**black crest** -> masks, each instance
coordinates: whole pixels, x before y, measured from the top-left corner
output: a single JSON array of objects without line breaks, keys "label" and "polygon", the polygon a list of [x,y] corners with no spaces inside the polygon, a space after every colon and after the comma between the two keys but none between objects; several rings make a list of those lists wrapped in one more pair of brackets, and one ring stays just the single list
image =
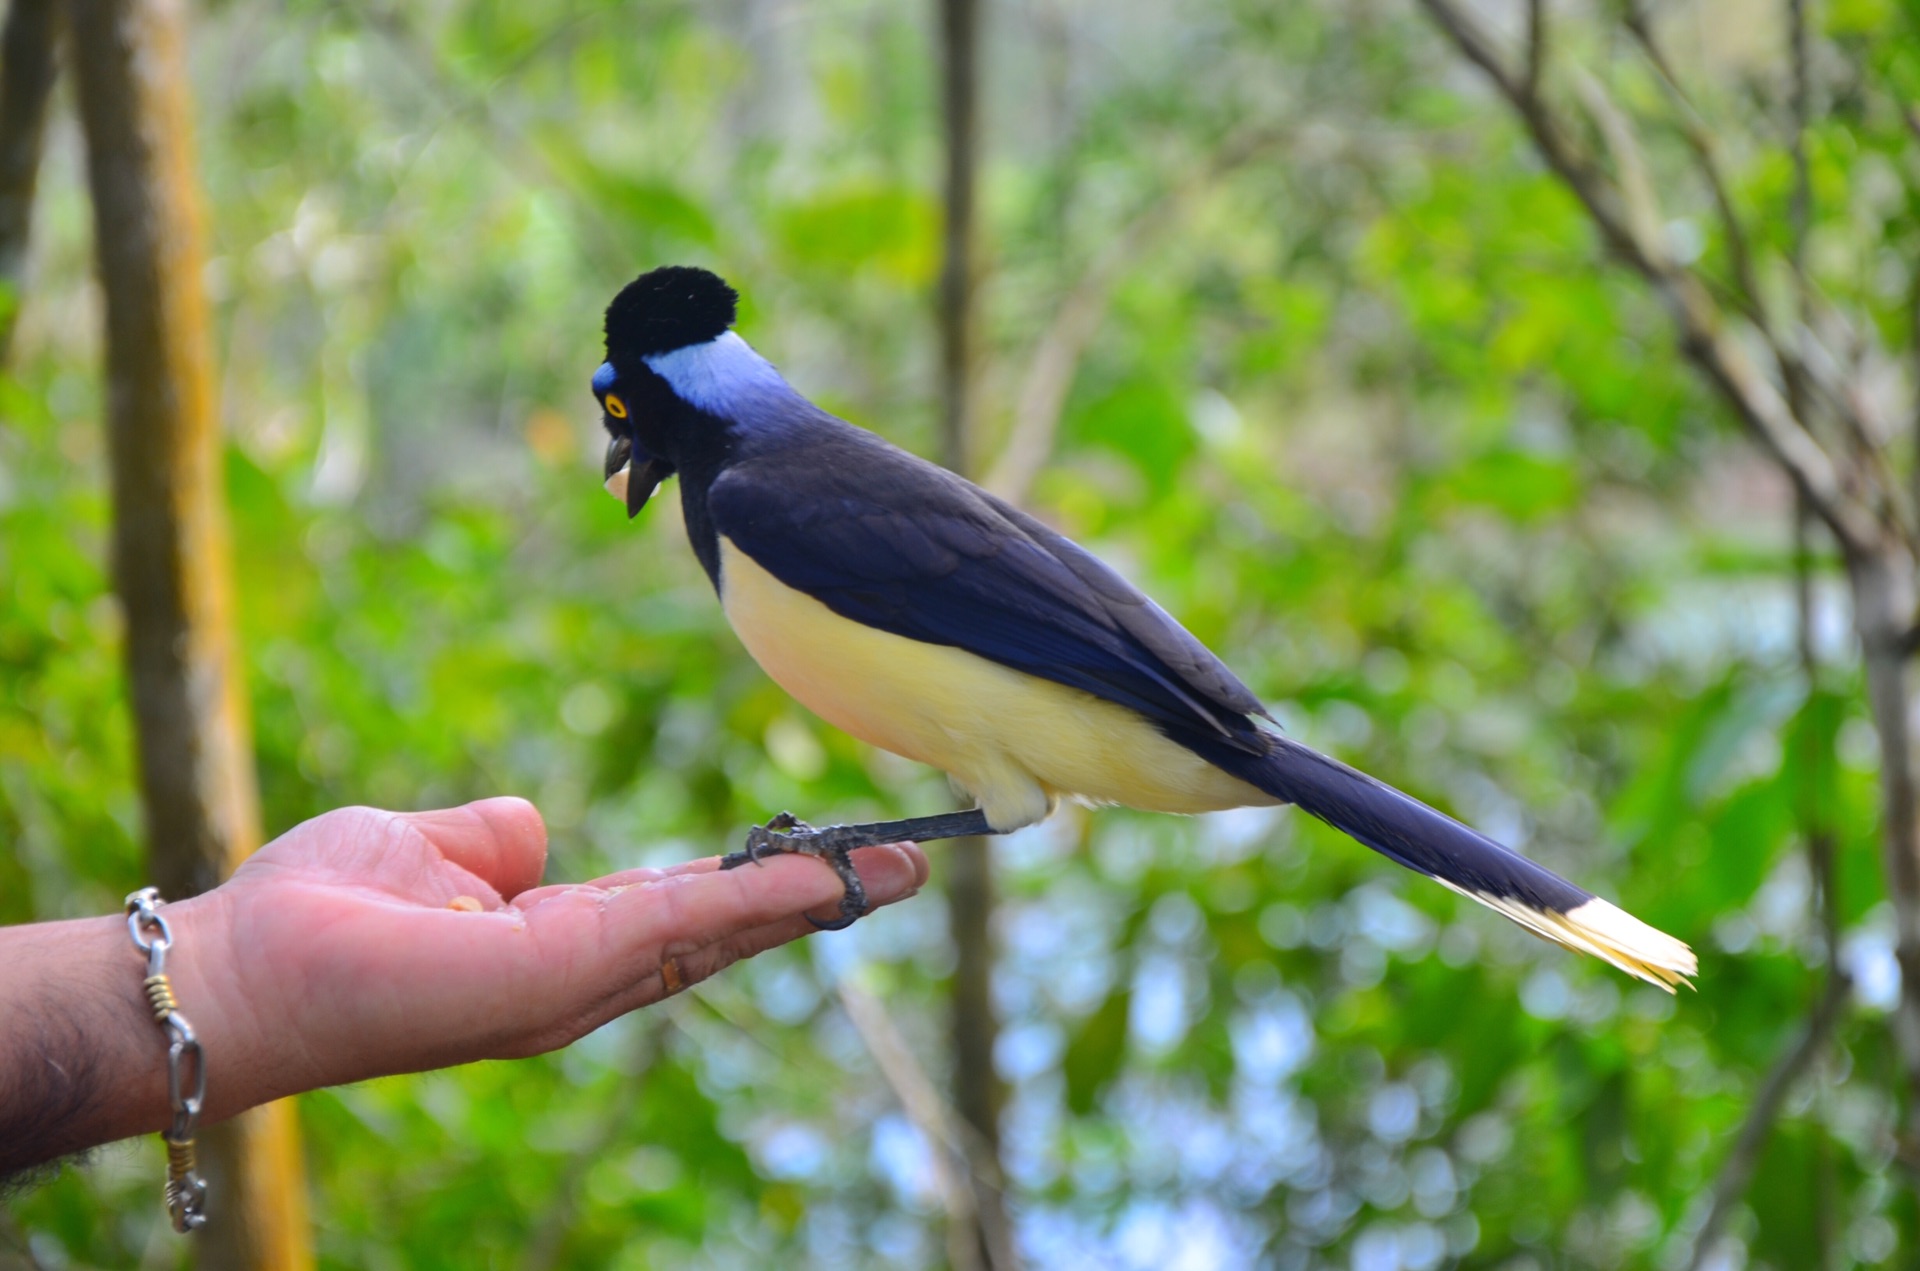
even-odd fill
[{"label": "black crest", "polygon": [[606,310],[605,327],[608,359],[617,366],[716,338],[730,327],[736,315],[737,292],[716,274],[696,267],[666,266],[641,275],[621,290]]}]

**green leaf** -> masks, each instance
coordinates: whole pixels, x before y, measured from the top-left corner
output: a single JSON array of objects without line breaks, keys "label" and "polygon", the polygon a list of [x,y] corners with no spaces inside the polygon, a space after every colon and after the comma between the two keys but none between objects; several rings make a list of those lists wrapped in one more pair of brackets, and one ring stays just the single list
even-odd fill
[{"label": "green leaf", "polygon": [[1068,1109],[1079,1117],[1093,1114],[1101,1096],[1120,1071],[1127,1053],[1128,1025],[1130,1010],[1130,990],[1123,988],[1112,991],[1096,1010],[1084,1019],[1071,1033],[1062,1063]]}]

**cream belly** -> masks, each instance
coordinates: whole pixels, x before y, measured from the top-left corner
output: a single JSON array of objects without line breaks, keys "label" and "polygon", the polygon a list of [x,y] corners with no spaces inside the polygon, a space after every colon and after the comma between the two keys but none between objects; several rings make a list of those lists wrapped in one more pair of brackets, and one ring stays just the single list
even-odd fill
[{"label": "cream belly", "polygon": [[1074,689],[1024,674],[956,648],[927,644],[860,625],[780,582],[724,537],[720,537],[722,606],[731,625],[760,666],[793,697],[833,725],[873,745],[942,769],[974,795],[996,831],[1008,831],[1044,818],[1061,795],[1161,812],[1191,813],[1279,802],[1168,739],[1137,713]]}]

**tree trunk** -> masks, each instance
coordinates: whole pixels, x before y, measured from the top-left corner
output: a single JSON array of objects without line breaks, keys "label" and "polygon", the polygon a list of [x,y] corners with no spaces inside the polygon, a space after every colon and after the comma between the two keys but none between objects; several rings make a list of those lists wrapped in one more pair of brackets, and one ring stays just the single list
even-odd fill
[{"label": "tree trunk", "polygon": [[974,407],[976,227],[975,197],[978,145],[979,0],[940,0],[946,169],[942,270],[939,283],[939,325],[942,402],[941,460],[946,466],[964,475],[970,472]]},{"label": "tree trunk", "polygon": [[[994,891],[991,850],[985,839],[955,839],[947,848],[947,897],[956,957],[951,1016],[955,1107],[971,1131],[969,1153],[982,1265],[1001,1271],[1016,1265],[1012,1233],[1000,1181],[998,1124],[1003,1092],[993,1064],[998,1027],[992,1001]],[[975,192],[978,157],[979,0],[940,0],[946,166],[944,246],[938,305],[942,399],[941,460],[954,471],[967,474],[973,458],[976,240]]]},{"label": "tree trunk", "polygon": [[0,42],[0,366],[7,361],[18,312],[30,238],[32,210],[44,138],[48,103],[55,77],[54,45],[59,10],[53,0],[11,0]]},{"label": "tree trunk", "polygon": [[[207,315],[202,293],[202,229],[189,136],[181,7],[169,0],[73,0],[68,17],[95,215],[97,263],[105,300],[107,408],[112,473],[115,577],[126,619],[127,656],[152,880],[170,900],[211,888],[259,844],[257,795],[233,625],[231,564],[225,527],[221,451]],[[255,1110],[205,1134],[210,1222],[195,1241],[201,1265],[220,1268],[308,1269],[305,1193],[291,1103]],[[217,1080],[221,1056],[209,1056]]]},{"label": "tree trunk", "polygon": [[1903,553],[1889,550],[1849,560],[1856,625],[1861,643],[1870,710],[1880,745],[1884,864],[1896,922],[1896,954],[1901,972],[1901,994],[1892,1025],[1908,1089],[1908,1117],[1902,1133],[1902,1155],[1911,1161],[1920,1160],[1920,779],[1911,729],[1913,690],[1908,642],[1915,611],[1914,565]]},{"label": "tree trunk", "polygon": [[1000,1271],[1016,1266],[1017,1258],[1001,1180],[999,1121],[1005,1094],[993,1063],[999,1027],[992,999],[994,952],[991,930],[996,898],[989,840],[972,837],[953,840],[947,847],[946,884],[950,929],[957,953],[952,992],[951,1033],[955,1110],[969,1128],[968,1161],[979,1228],[981,1265]]}]

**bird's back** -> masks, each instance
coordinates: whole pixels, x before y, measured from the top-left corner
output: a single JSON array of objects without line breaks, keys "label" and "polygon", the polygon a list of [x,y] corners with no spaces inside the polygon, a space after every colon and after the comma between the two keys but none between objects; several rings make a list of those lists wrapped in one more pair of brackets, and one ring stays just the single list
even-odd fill
[{"label": "bird's back", "polygon": [[1266,714],[1257,697],[1201,642],[1111,567],[1049,527],[951,472],[824,414],[801,429],[749,442],[702,495],[715,530],[781,582],[816,598],[840,616],[905,638],[959,648],[1016,671],[1091,694],[1141,713],[1171,735],[1200,734],[1253,752],[1261,748],[1252,718]]}]

